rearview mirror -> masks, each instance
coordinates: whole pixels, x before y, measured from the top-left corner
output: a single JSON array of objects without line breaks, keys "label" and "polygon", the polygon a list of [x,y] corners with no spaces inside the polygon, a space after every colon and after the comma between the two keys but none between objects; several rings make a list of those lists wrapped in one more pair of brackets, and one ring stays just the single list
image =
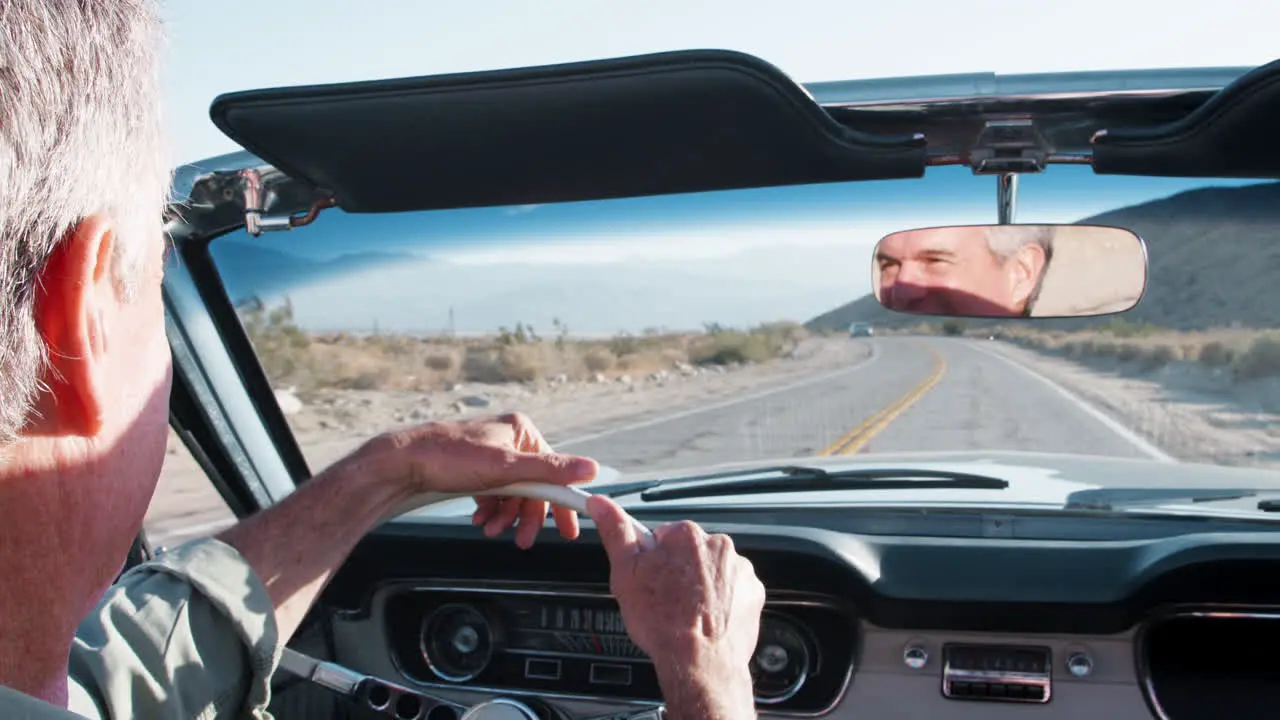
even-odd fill
[{"label": "rearview mirror", "polygon": [[874,295],[884,308],[905,313],[965,317],[1081,317],[1123,312],[1138,304],[1146,287],[1147,271],[1145,244],[1135,233],[1118,227],[1071,225],[978,225],[927,228],[896,232],[882,238],[874,249],[872,266]]}]

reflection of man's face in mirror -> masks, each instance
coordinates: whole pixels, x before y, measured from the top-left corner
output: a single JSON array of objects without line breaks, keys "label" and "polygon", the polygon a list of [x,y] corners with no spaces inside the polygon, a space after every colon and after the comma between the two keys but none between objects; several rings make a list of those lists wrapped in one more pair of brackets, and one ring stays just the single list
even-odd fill
[{"label": "reflection of man's face in mirror", "polygon": [[888,308],[906,312],[937,315],[983,316],[1020,316],[1028,313],[1048,259],[1047,238],[1043,246],[1035,235],[1049,231],[1027,226],[983,227],[979,226],[914,230],[892,234],[883,239],[877,248],[879,299]]}]

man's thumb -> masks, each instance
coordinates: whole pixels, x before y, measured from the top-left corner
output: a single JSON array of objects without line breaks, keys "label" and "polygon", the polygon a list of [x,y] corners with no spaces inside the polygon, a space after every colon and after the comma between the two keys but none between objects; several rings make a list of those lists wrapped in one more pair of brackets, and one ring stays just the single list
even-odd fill
[{"label": "man's thumb", "polygon": [[592,495],[587,502],[587,510],[597,529],[603,546],[612,561],[638,550],[638,540],[635,528],[630,518],[620,506],[610,498],[602,495]]}]

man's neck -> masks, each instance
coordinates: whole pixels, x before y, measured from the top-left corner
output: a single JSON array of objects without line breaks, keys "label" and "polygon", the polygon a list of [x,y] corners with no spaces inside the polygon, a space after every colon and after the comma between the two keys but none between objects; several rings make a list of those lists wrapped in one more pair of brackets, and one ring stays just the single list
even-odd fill
[{"label": "man's neck", "polygon": [[110,495],[110,486],[99,481],[91,463],[77,463],[50,443],[20,443],[5,449],[0,465],[0,578],[0,684],[65,708],[68,697],[67,662],[77,627],[110,581],[112,564],[120,566],[113,546],[118,543],[105,532],[118,510]]},{"label": "man's neck", "polygon": [[[13,591],[7,590],[0,594],[4,599],[0,604],[0,616],[7,618],[0,622],[0,684],[64,708],[68,699],[67,662],[78,620],[67,613],[50,612],[42,617],[33,616],[27,603],[15,604],[7,600]],[[32,587],[33,581],[18,582],[6,576],[5,586]],[[17,619],[22,617],[33,618],[32,622],[21,627]]]},{"label": "man's neck", "polygon": [[69,683],[68,678],[64,669],[60,680],[52,680],[47,683],[48,687],[41,690],[35,690],[13,685],[4,684],[5,686],[52,705],[61,708],[69,708]]},{"label": "man's neck", "polygon": [[[81,568],[69,561],[56,529],[41,544],[40,539],[21,532],[31,526],[8,520],[0,523],[0,575],[5,579],[0,585],[0,684],[63,707],[67,700],[67,661],[77,626],[92,598],[87,597],[83,581],[74,577]],[[14,511],[7,496],[0,492],[0,504],[6,515]],[[16,514],[9,517],[33,517],[28,509],[23,510],[29,514]]]}]

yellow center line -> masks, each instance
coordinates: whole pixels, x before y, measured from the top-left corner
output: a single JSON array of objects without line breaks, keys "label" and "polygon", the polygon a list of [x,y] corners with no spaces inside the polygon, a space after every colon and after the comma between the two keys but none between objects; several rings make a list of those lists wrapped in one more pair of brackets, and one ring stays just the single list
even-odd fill
[{"label": "yellow center line", "polygon": [[895,419],[927,393],[940,381],[946,370],[945,360],[934,350],[929,349],[935,363],[931,374],[907,393],[876,413],[840,438],[820,454],[823,455],[852,455],[860,450]]}]

